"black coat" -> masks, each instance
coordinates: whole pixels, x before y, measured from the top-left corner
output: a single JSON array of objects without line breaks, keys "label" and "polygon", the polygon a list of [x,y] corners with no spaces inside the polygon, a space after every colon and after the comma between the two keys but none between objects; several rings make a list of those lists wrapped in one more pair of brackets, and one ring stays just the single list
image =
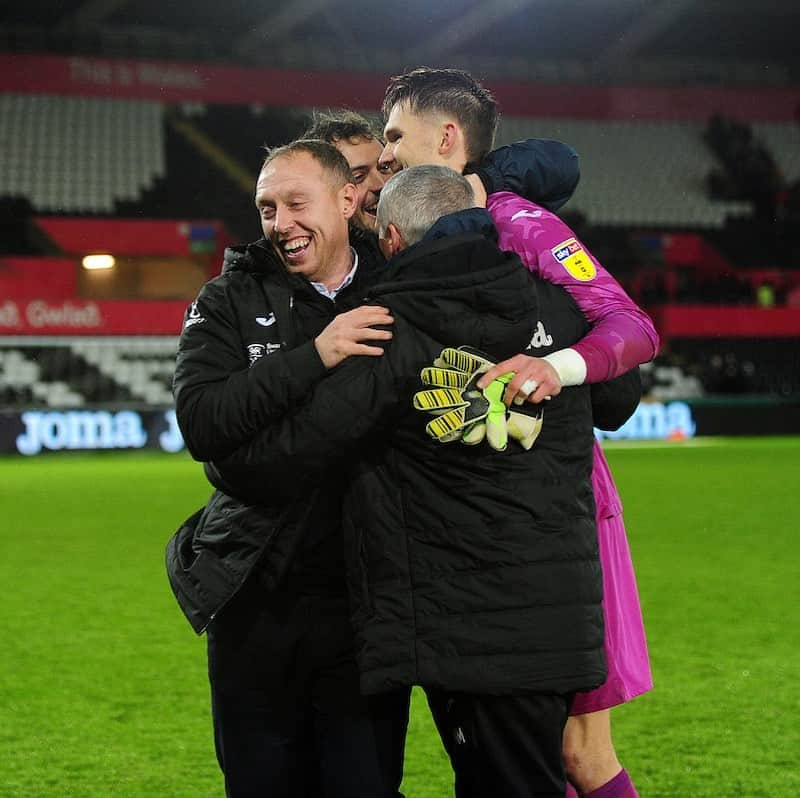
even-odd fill
[{"label": "black coat", "polygon": [[[222,274],[205,285],[187,313],[180,341],[174,380],[177,419],[190,453],[201,462],[224,458],[270,423],[286,415],[307,397],[315,383],[327,372],[312,341],[340,310],[358,304],[377,264],[374,249],[360,242],[356,280],[333,301],[319,295],[303,276],[289,274],[264,240],[247,246],[227,250]],[[206,475],[217,490],[203,509],[186,520],[167,544],[167,572],[177,600],[196,632],[201,633],[251,574],[271,589],[294,578],[326,592],[345,592],[339,506],[344,483],[336,480],[309,488],[300,499],[294,490],[283,491],[277,482],[250,479],[246,472],[221,474],[210,461],[205,463]],[[301,553],[311,534],[328,545],[333,561],[310,570]]]},{"label": "black coat", "polygon": [[273,424],[218,466],[224,475],[262,470],[260,477],[302,493],[342,472],[339,464],[353,464],[344,506],[348,577],[363,690],[371,694],[409,683],[469,692],[506,693],[525,690],[566,691],[591,688],[604,681],[602,590],[590,476],[592,467],[592,418],[589,387],[568,388],[546,405],[542,433],[530,453],[512,441],[505,452],[435,442],[424,434],[425,416],[411,409],[411,395],[421,388],[417,374],[445,347],[466,344],[483,349],[498,360],[525,350],[540,320],[553,344],[536,350],[537,356],[575,343],[589,327],[572,299],[560,288],[534,280],[513,254],[503,252],[481,235],[467,233],[418,244],[388,263],[384,280],[368,292],[370,300],[388,306],[395,317],[394,336],[381,358],[350,358],[315,387],[311,401],[292,416]]}]

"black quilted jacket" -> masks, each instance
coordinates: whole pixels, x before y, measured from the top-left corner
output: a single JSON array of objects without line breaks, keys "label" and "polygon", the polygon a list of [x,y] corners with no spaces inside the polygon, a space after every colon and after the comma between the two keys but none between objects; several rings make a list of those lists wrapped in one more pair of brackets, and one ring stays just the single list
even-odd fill
[{"label": "black quilted jacket", "polygon": [[590,475],[592,466],[592,416],[589,387],[568,388],[546,405],[543,431],[530,453],[511,442],[505,452],[433,441],[423,432],[426,418],[411,408],[411,395],[421,388],[417,374],[443,347],[471,344],[500,359],[526,349],[540,321],[556,349],[572,344],[586,332],[586,322],[568,295],[557,287],[535,281],[512,254],[502,253],[481,234],[466,232],[422,242],[389,262],[381,282],[369,290],[369,299],[389,307],[395,317],[394,336],[381,358],[350,358],[316,385],[309,402],[282,420],[270,423],[249,443],[216,464],[222,474],[267,480],[277,489],[302,495],[349,469],[343,513],[349,586],[363,689],[370,694],[406,684],[497,694],[528,690],[564,692],[596,686],[604,680],[602,592]]}]

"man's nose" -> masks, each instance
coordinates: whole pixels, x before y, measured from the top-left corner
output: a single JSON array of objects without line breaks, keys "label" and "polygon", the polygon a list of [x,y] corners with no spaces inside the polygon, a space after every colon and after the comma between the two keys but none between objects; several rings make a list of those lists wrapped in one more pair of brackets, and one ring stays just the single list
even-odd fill
[{"label": "man's nose", "polygon": [[285,234],[292,228],[294,221],[291,212],[286,208],[282,209],[276,209],[274,221],[274,229],[279,234]]},{"label": "man's nose", "polygon": [[379,167],[386,167],[393,166],[395,158],[394,159],[393,145],[389,142],[387,142],[378,160]]},{"label": "man's nose", "polygon": [[389,171],[384,172],[380,171],[380,168],[376,168],[371,172],[368,190],[378,195],[384,186],[387,180],[391,175]]}]

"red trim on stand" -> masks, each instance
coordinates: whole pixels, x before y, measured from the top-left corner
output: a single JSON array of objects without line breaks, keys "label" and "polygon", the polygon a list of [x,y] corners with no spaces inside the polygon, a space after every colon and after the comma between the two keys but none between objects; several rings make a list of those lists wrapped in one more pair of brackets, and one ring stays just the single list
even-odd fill
[{"label": "red trim on stand", "polygon": [[800,310],[786,307],[772,308],[703,306],[693,305],[666,305],[650,309],[658,330],[663,339],[678,338],[691,338],[695,339],[708,337],[729,338],[769,338],[800,337]]},{"label": "red trim on stand", "polygon": [[[193,63],[0,53],[0,92],[33,93],[154,100],[169,103],[196,101],[219,104],[257,104],[279,106],[351,107],[364,110],[379,109],[389,76],[341,72],[317,72],[283,69],[228,67]],[[485,85],[494,91],[504,114],[515,116],[634,120],[683,119],[706,120],[714,111],[741,120],[794,121],[800,104],[800,88],[619,87],[489,81]]]},{"label": "red trim on stand", "polygon": [[0,307],[3,299],[12,297],[17,300],[41,297],[74,297],[77,293],[78,262],[75,258],[7,256],[3,256],[0,261]]},{"label": "red trim on stand", "polygon": [[62,252],[81,256],[96,252],[135,256],[158,255],[190,255],[197,251],[193,248],[200,244],[209,244],[211,251],[221,255],[223,247],[230,244],[230,237],[223,225],[216,221],[198,220],[171,220],[68,217],[50,217],[38,216],[33,220],[58,247]]}]

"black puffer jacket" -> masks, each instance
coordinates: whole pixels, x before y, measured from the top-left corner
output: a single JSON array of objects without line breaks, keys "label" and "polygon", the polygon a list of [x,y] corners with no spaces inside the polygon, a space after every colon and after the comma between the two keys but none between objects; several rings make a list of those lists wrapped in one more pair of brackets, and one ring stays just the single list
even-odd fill
[{"label": "black puffer jacket", "polygon": [[512,441],[505,452],[434,442],[424,434],[425,417],[411,409],[411,395],[421,388],[417,374],[446,346],[474,345],[500,359],[526,349],[540,321],[553,343],[536,354],[570,345],[584,334],[588,325],[564,290],[533,279],[513,254],[502,253],[482,235],[465,233],[417,244],[387,264],[386,279],[368,293],[375,302],[389,306],[395,318],[394,335],[382,358],[350,358],[315,387],[311,402],[289,418],[268,426],[257,438],[218,465],[224,474],[261,467],[261,477],[281,482],[283,488],[303,492],[341,472],[336,462],[354,463],[344,509],[349,584],[363,689],[370,694],[408,684],[484,693],[507,693],[524,690],[567,691],[594,687],[605,679],[600,572],[590,477],[592,465],[592,420],[588,387],[568,388],[546,405],[543,432],[529,453]]},{"label": "black puffer jacket", "polygon": [[[312,340],[339,312],[359,303],[377,265],[376,251],[365,242],[359,242],[359,265],[354,282],[339,294],[335,303],[319,294],[303,276],[289,274],[265,241],[227,250],[222,274],[205,285],[187,313],[180,341],[174,380],[177,417],[188,448],[197,460],[207,461],[226,456],[272,421],[283,416],[305,399],[313,386],[326,372]],[[253,573],[268,589],[293,582],[313,591],[345,593],[345,586],[339,506],[344,482],[336,478],[312,487],[299,499],[294,491],[283,491],[278,481],[260,481],[231,473],[223,475],[207,462],[206,474],[217,490],[204,508],[185,521],[168,543],[166,555],[169,580],[183,612],[199,634]],[[304,547],[322,552],[312,561],[304,557]]]}]

